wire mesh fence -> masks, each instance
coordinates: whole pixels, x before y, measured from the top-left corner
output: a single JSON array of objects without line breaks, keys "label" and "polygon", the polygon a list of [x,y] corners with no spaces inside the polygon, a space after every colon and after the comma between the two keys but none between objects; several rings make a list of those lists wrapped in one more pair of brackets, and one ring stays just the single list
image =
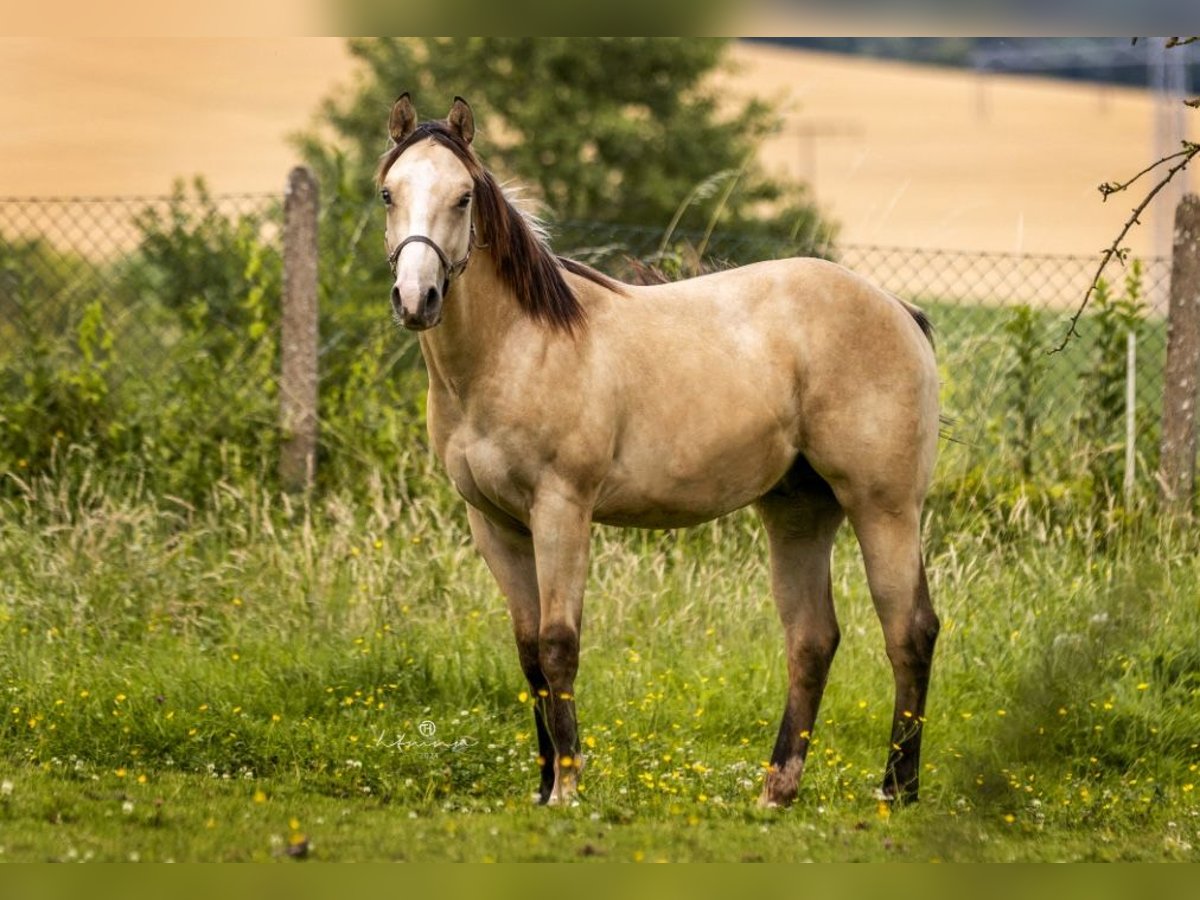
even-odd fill
[{"label": "wire mesh fence", "polygon": [[[95,451],[179,459],[200,434],[219,437],[225,455],[241,448],[254,459],[276,451],[282,198],[274,195],[212,196],[196,185],[167,197],[90,199],[0,199],[0,464],[33,466],[65,441],[95,445]],[[1131,266],[1097,297],[1064,352],[1052,354],[1095,271],[1093,258],[836,245],[818,250],[927,311],[936,327],[945,408],[962,473],[979,466],[1008,468],[1017,478],[1117,480],[1132,421],[1139,478],[1148,480],[1155,464],[1162,393],[1170,260],[1148,259]],[[348,401],[347,384],[358,378],[360,404],[376,402],[356,360],[364,348],[387,346],[388,364],[373,369],[375,380],[388,379],[389,368],[419,366],[414,340],[390,327],[378,209],[336,198],[321,207],[321,417]],[[796,242],[757,235],[665,233],[660,228],[567,222],[556,229],[555,249],[617,275],[627,274],[631,258],[661,266],[673,275],[795,253]],[[1136,365],[1129,370],[1129,333],[1134,334]],[[194,460],[198,480],[212,459]],[[1131,410],[1124,397],[1132,385],[1136,402]]]},{"label": "wire mesh fence", "polygon": [[167,466],[196,488],[220,469],[212,448],[223,447],[225,471],[271,451],[276,441],[276,323],[281,271],[279,246],[280,198],[273,195],[211,196],[198,184],[164,197],[0,199],[0,468],[20,473],[43,471],[68,452],[127,467],[130,472],[151,474]]},{"label": "wire mesh fence", "polygon": [[[1010,467],[1015,475],[1069,482],[1084,474],[1115,492],[1122,481],[1125,451],[1131,428],[1137,480],[1151,484],[1157,463],[1166,345],[1166,304],[1170,286],[1171,260],[1158,258],[1135,261],[1125,273],[1115,267],[1078,324],[1078,336],[1066,341],[1070,322],[1095,274],[1097,260],[1086,257],[955,252],[872,247],[846,247],[840,260],[890,291],[920,305],[936,323],[944,409],[951,422],[948,431],[967,445],[962,459]],[[1131,409],[1126,401],[1131,389],[1135,400]],[[1133,366],[1129,367],[1131,333]]]},{"label": "wire mesh fence", "polygon": [[[34,347],[76,340],[79,322],[90,305],[99,303],[112,342],[132,348],[111,367],[110,377],[161,378],[164,371],[187,364],[175,346],[183,338],[183,321],[201,319],[214,333],[234,333],[245,326],[247,299],[256,288],[278,303],[280,198],[275,195],[209,195],[202,189],[180,190],[167,197],[71,198],[0,198],[0,352],[7,358]],[[163,327],[173,315],[181,320],[176,327]]]}]

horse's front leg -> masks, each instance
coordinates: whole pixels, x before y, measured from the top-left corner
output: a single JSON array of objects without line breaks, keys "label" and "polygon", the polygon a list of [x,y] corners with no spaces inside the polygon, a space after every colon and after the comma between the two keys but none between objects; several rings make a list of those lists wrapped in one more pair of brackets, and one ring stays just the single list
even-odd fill
[{"label": "horse's front leg", "polygon": [[547,682],[546,696],[539,696],[553,747],[554,783],[548,803],[553,804],[570,803],[576,795],[582,762],[577,725],[574,683],[578,667],[582,603],[587,574],[590,546],[591,504],[568,490],[544,490],[539,492],[531,509],[530,524],[534,543],[540,607],[538,639],[538,662]]},{"label": "horse's front leg", "polygon": [[[539,633],[540,611],[533,543],[530,532],[518,523],[502,523],[491,520],[478,510],[468,506],[468,518],[475,543],[506,598],[514,632],[521,667],[534,698],[550,690],[539,661]],[[546,722],[544,706],[538,701],[534,713],[540,773],[538,799],[543,805],[549,801],[555,781],[554,748]]]}]

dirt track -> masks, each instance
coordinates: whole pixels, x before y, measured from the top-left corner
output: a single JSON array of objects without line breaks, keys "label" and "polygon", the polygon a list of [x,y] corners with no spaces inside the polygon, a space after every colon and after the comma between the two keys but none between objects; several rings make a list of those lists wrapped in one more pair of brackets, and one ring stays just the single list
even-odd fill
[{"label": "dirt track", "polygon": [[[782,101],[789,111],[786,132],[762,150],[768,166],[815,181],[817,199],[841,224],[845,242],[1005,251],[1095,253],[1108,242],[1133,203],[1119,197],[1102,206],[1096,185],[1130,176],[1154,157],[1152,103],[1146,92],[1018,77],[981,77],[954,71],[739,44],[732,55],[740,71],[724,78],[728,91]],[[340,38],[273,38],[269,39],[1,39],[0,44],[0,195],[155,194],[167,191],[173,178],[203,172],[216,191],[278,191],[294,158],[285,136],[307,125],[321,97],[353,75]],[[1149,220],[1131,242],[1138,253],[1148,253],[1156,230]],[[801,136],[800,128],[820,132],[814,139]]]}]

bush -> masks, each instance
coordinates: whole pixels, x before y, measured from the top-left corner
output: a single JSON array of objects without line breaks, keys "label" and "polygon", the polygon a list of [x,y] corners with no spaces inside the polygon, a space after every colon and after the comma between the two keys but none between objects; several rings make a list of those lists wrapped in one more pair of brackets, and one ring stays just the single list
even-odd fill
[{"label": "bush", "polygon": [[137,247],[114,263],[56,249],[44,240],[0,244],[3,304],[19,312],[0,357],[0,467],[27,479],[80,460],[119,470],[161,492],[197,502],[222,478],[272,471],[278,438],[275,427],[276,315],[270,301],[280,293],[280,256],[262,233],[277,216],[277,209],[233,215],[223,213],[199,181],[190,194],[178,185],[164,212],[148,207],[135,216]]}]

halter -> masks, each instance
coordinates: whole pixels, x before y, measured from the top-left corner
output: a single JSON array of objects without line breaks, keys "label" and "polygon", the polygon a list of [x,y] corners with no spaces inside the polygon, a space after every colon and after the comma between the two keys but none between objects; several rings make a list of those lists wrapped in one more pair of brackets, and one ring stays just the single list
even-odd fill
[{"label": "halter", "polygon": [[427,236],[417,234],[406,237],[393,249],[388,258],[388,262],[394,277],[396,275],[399,256],[405,246],[411,243],[424,243],[433,249],[439,260],[444,275],[441,294],[445,297],[453,280],[461,275],[469,262],[472,248],[475,244],[475,230],[472,222],[467,250],[464,256],[456,262],[451,263],[446,253],[433,239]]}]

